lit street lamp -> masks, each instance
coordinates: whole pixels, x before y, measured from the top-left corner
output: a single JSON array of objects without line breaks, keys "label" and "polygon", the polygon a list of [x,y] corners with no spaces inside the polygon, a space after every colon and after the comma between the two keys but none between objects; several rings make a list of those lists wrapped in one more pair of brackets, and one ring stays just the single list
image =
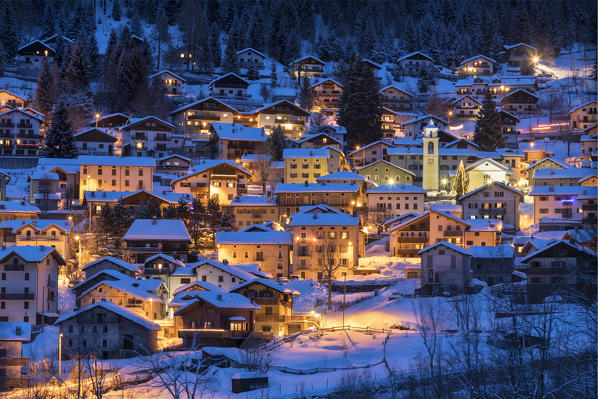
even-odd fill
[{"label": "lit street lamp", "polygon": [[61,332],[59,335],[59,355],[58,353],[59,359],[59,375],[58,379],[61,380],[61,375],[62,369],[61,365],[62,359],[62,341],[63,335]]},{"label": "lit street lamp", "polygon": [[78,266],[80,269],[81,265],[81,239],[79,235],[75,235],[74,239],[78,242],[78,251],[77,258]]},{"label": "lit street lamp", "polygon": [[98,121],[101,115],[100,113],[95,113],[95,116],[94,114],[96,122],[95,125],[96,129],[98,126]]}]

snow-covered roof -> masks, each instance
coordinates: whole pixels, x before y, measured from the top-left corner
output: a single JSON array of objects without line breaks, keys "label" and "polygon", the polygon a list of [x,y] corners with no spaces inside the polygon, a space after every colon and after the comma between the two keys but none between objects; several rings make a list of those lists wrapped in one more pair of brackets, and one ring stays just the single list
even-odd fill
[{"label": "snow-covered roof", "polygon": [[354,154],[362,151],[376,145],[381,144],[385,145],[388,147],[392,147],[392,143],[388,141],[384,140],[377,140],[354,150],[348,153],[347,152],[347,156],[350,156]]},{"label": "snow-covered roof", "polygon": [[250,47],[249,48],[245,48],[236,52],[237,56],[238,55],[247,51],[251,51],[265,58],[267,58],[267,56],[261,52]]},{"label": "snow-covered roof", "polygon": [[229,109],[233,112],[239,112],[237,109],[230,105],[217,98],[209,96],[191,103],[185,105],[174,110],[174,111],[170,112],[170,116],[171,115],[187,110],[187,109],[195,106],[205,102],[209,100],[212,100],[219,103],[220,104]]},{"label": "snow-covered roof", "polygon": [[444,203],[434,203],[430,205],[430,209],[446,213],[446,212],[451,213],[458,213],[462,212],[462,207],[460,204]]},{"label": "snow-covered roof", "polygon": [[132,264],[118,258],[110,256],[104,256],[83,266],[82,269],[84,271],[102,262],[107,261],[132,272],[139,272],[139,268],[136,264]]},{"label": "snow-covered roof", "polygon": [[31,227],[40,232],[45,230],[48,228],[53,226],[62,231],[66,233],[70,232],[73,226],[73,222],[69,220],[53,219],[15,219],[13,220],[7,220],[0,222],[0,229],[11,229],[11,233],[17,233],[21,229],[26,226]]},{"label": "snow-covered roof", "polygon": [[494,64],[497,64],[497,62],[493,59],[484,55],[479,54],[477,55],[469,58],[462,61],[459,66],[463,66],[466,63],[470,61],[472,61],[479,58],[483,58],[489,61]]},{"label": "snow-covered roof", "polygon": [[24,111],[24,110],[18,108],[14,108],[0,113],[0,117],[11,113],[16,112],[20,113],[30,118],[33,118],[37,120],[42,123],[44,122],[44,119],[39,115],[29,113]]},{"label": "snow-covered roof", "polygon": [[292,245],[293,236],[290,231],[282,231],[270,230],[268,231],[241,231],[219,232],[216,233],[215,242],[217,245],[236,244],[249,244],[266,245],[270,244],[277,245]]},{"label": "snow-covered roof", "polygon": [[329,158],[329,152],[327,149],[315,148],[288,148],[283,151],[283,159],[292,158]]},{"label": "snow-covered roof", "polygon": [[523,46],[527,47],[533,50],[537,51],[538,50],[534,47],[528,44],[524,43],[515,43],[517,44],[509,45],[504,45],[504,48],[507,50],[509,50],[516,47]]},{"label": "snow-covered roof", "polygon": [[85,155],[79,155],[78,160],[80,165],[116,166],[146,167],[155,167],[155,160],[149,157],[131,157],[109,156]]},{"label": "snow-covered roof", "polygon": [[116,202],[130,198],[142,193],[148,194],[159,201],[163,201],[175,204],[182,200],[189,202],[193,202],[193,198],[192,194],[167,192],[161,193],[157,193],[144,190],[140,190],[136,191],[84,191],[84,202]]},{"label": "snow-covered roof", "polygon": [[[414,173],[399,166],[395,164],[389,162],[385,160],[378,160],[357,169],[358,173],[359,172],[364,169],[376,164],[383,164],[383,165],[392,167],[400,170],[405,173],[415,176],[415,173]],[[393,148],[389,148],[389,151],[394,149]]]},{"label": "snow-covered roof", "polygon": [[463,142],[476,148],[479,149],[479,145],[469,140],[463,138],[459,138],[459,139],[453,141],[446,144],[445,145],[444,147],[446,148],[450,148],[455,145],[456,145],[461,142]]},{"label": "snow-covered roof", "polygon": [[316,177],[317,183],[322,181],[326,182],[337,181],[366,181],[365,177],[356,173],[349,171],[340,171],[329,174],[322,176]]},{"label": "snow-covered roof", "polygon": [[168,74],[183,82],[187,81],[184,78],[168,70],[162,70],[160,71],[149,76],[148,75],[148,79],[152,79],[162,74]]},{"label": "snow-covered roof", "polygon": [[598,187],[592,186],[533,186],[529,194],[531,196],[555,196],[553,195],[561,196],[565,195],[572,196],[576,196],[580,199],[598,197]]},{"label": "snow-covered roof", "polygon": [[239,207],[248,206],[277,206],[277,197],[272,195],[269,199],[268,196],[242,196],[238,195],[233,198],[229,206]]},{"label": "snow-covered roof", "polygon": [[439,246],[442,246],[467,256],[471,256],[471,255],[468,250],[465,249],[452,243],[450,243],[445,241],[441,241],[424,248],[418,252],[418,255],[421,255]]},{"label": "snow-covered roof", "polygon": [[210,87],[216,83],[217,82],[225,78],[229,77],[233,77],[241,81],[247,85],[248,87],[250,84],[250,82],[244,79],[235,73],[234,72],[230,72],[218,77],[208,83],[208,87]]},{"label": "snow-covered roof", "polygon": [[203,159],[197,164],[193,165],[189,168],[189,172],[185,175],[171,181],[171,185],[175,183],[204,172],[215,167],[223,165],[227,165],[234,168],[243,173],[249,176],[252,176],[252,173],[242,166],[243,165],[238,164],[231,160],[223,160]]},{"label": "snow-covered roof", "polygon": [[401,123],[401,126],[405,126],[419,122],[423,120],[429,119],[433,119],[437,121],[439,121],[446,125],[448,125],[447,121],[437,116],[431,114],[427,114]]},{"label": "snow-covered roof", "polygon": [[388,193],[414,194],[425,194],[428,192],[424,189],[416,186],[404,184],[385,184],[375,187],[371,188],[366,191],[367,194]]},{"label": "snow-covered roof", "polygon": [[179,293],[179,294],[183,300],[187,297],[189,298],[189,302],[178,309],[174,314],[176,315],[182,313],[186,309],[200,300],[208,303],[215,307],[223,309],[241,309],[258,310],[261,308],[256,304],[254,304],[251,300],[240,294],[214,291],[189,291],[185,293],[183,292]]},{"label": "snow-covered roof", "polygon": [[0,341],[30,341],[31,337],[31,324],[28,322],[2,321],[0,324]]},{"label": "snow-covered roof", "polygon": [[77,139],[88,133],[93,132],[97,132],[98,134],[106,137],[106,142],[115,142],[118,140],[116,137],[109,133],[99,128],[92,127],[87,129],[86,129],[73,135],[74,138]]},{"label": "snow-covered roof", "polygon": [[318,137],[323,136],[328,140],[331,140],[339,144],[343,143],[339,140],[331,136],[327,133],[323,132],[318,132],[316,133],[309,133],[303,134],[301,139],[297,141],[300,144],[304,143]]},{"label": "snow-covered roof", "polygon": [[124,236],[124,240],[147,240],[170,241],[184,241],[191,242],[191,238],[183,221],[176,219],[135,219],[132,224]]},{"label": "snow-covered roof", "polygon": [[412,219],[419,216],[420,215],[414,212],[408,212],[394,217],[387,220],[382,224],[384,225],[388,225],[392,224],[396,222],[400,222],[402,223],[404,222]]},{"label": "snow-covered roof", "polygon": [[55,51],[52,47],[40,40],[34,40],[18,48],[17,51],[21,51],[21,50],[30,46],[33,44],[37,43],[47,48],[53,52],[55,52]]},{"label": "snow-covered roof", "polygon": [[584,107],[591,105],[597,105],[597,102],[595,101],[590,101],[585,103],[584,103],[570,110],[569,113],[572,113],[577,110]]},{"label": "snow-covered roof", "polygon": [[184,266],[184,262],[180,260],[178,260],[168,254],[160,253],[147,258],[144,262],[144,264],[147,264],[152,262],[156,260],[157,259],[162,259],[166,261],[167,262],[172,263],[179,266]]},{"label": "snow-covered roof", "polygon": [[[23,101],[21,102],[26,102],[26,99],[22,96],[18,95],[13,92],[9,91],[5,89],[1,89],[0,92],[1,93],[6,93],[11,96],[15,97],[21,100]],[[4,105],[6,105],[5,103]]]},{"label": "snow-covered roof", "polygon": [[135,279],[122,279],[118,280],[106,280],[100,281],[81,293],[78,298],[82,298],[86,295],[102,285],[106,286],[127,294],[143,301],[147,301],[151,300],[154,302],[162,302],[162,298],[148,291]]},{"label": "snow-covered roof", "polygon": [[211,123],[211,131],[215,133],[220,139],[224,139],[240,141],[257,141],[264,142],[268,140],[268,136],[265,132],[263,128],[251,127],[247,127],[241,124],[216,122]]},{"label": "snow-covered roof", "polygon": [[572,167],[573,166],[563,161],[550,157],[546,157],[541,160],[536,162],[532,162],[526,169],[527,170],[547,161],[551,161],[561,166],[566,169],[568,169]]},{"label": "snow-covered roof", "polygon": [[342,88],[343,86],[341,83],[331,78],[323,78],[318,80],[310,86],[312,87],[310,88],[314,88],[324,83],[329,81],[334,83]]},{"label": "snow-covered roof", "polygon": [[474,96],[469,94],[465,94],[463,95],[458,97],[450,102],[450,104],[454,104],[461,100],[465,98],[468,98],[480,105],[482,105],[481,101],[477,100]]},{"label": "snow-covered roof", "polygon": [[501,245],[499,246],[470,246],[468,249],[469,253],[475,258],[514,258],[514,247],[510,245]]},{"label": "snow-covered roof", "polygon": [[77,316],[82,313],[86,312],[99,307],[116,314],[124,318],[149,330],[160,331],[161,327],[157,324],[142,316],[132,311],[108,301],[101,301],[82,308],[63,316],[56,320],[55,324],[60,324],[67,320]]},{"label": "snow-covered roof", "polygon": [[61,197],[56,193],[52,193],[48,194],[44,193],[35,193],[33,196],[34,200],[60,200]]},{"label": "snow-covered roof", "polygon": [[498,232],[502,231],[503,222],[498,219],[468,219],[465,223],[469,226],[468,231],[477,232]]},{"label": "snow-covered roof", "polygon": [[523,198],[523,193],[516,189],[503,183],[496,181],[489,184],[487,184],[467,193],[462,196],[458,198],[458,201],[461,201],[477,193],[482,191],[491,186],[495,187],[497,186],[511,191]]},{"label": "snow-covered roof", "polygon": [[0,201],[0,213],[4,212],[17,213],[41,213],[40,209],[36,206],[32,204],[21,201],[22,202],[16,201]]},{"label": "snow-covered roof", "polygon": [[323,65],[327,64],[323,61],[314,56],[310,55],[305,55],[307,56],[302,57],[291,62],[291,64],[294,64],[310,58]]},{"label": "snow-covered roof", "polygon": [[380,93],[382,93],[388,89],[391,88],[393,88],[411,97],[414,97],[414,95],[408,91],[399,87],[394,84],[389,84],[391,85],[388,85],[379,90]]},{"label": "snow-covered roof", "polygon": [[491,158],[484,158],[476,161],[465,168],[466,171],[470,171],[486,163],[489,163],[506,172],[509,172],[510,168]]},{"label": "snow-covered roof", "polygon": [[308,206],[300,206],[300,211],[292,215],[291,215],[289,227],[301,226],[355,226],[359,225],[360,217],[351,215],[343,212],[324,204]]},{"label": "snow-covered roof", "polygon": [[224,291],[219,287],[212,283],[205,281],[196,280],[179,287],[173,293],[175,296],[181,292],[186,291],[196,291],[196,289],[190,289],[193,288],[199,288],[199,290],[214,291]]},{"label": "snow-covered roof", "polygon": [[417,51],[405,55],[399,58],[398,59],[397,61],[399,62],[406,59],[410,58],[415,55],[419,55],[422,56],[432,62],[433,62],[433,59],[427,55],[421,52]]},{"label": "snow-covered roof", "polygon": [[278,194],[282,193],[315,192],[355,192],[359,191],[359,184],[343,183],[280,183],[276,186],[275,193]]},{"label": "snow-covered roof", "polygon": [[121,129],[124,130],[128,129],[144,121],[149,120],[153,120],[163,124],[167,126],[172,129],[175,129],[175,126],[169,122],[166,121],[157,117],[153,116],[149,115],[151,116],[140,117],[142,118],[136,118],[130,117],[128,123],[122,126]]},{"label": "snow-covered roof", "polygon": [[596,169],[590,168],[570,168],[563,169],[536,169],[532,178],[535,179],[579,179],[587,176],[596,174]]},{"label": "snow-covered roof", "polygon": [[508,97],[509,97],[515,94],[515,93],[522,92],[527,94],[537,99],[538,99],[538,96],[524,89],[519,88],[503,96],[503,97],[501,100],[501,102]]},{"label": "snow-covered roof", "polygon": [[255,284],[260,284],[264,286],[272,289],[279,292],[284,293],[288,293],[299,296],[300,292],[296,290],[292,290],[283,286],[274,280],[261,278],[258,278],[245,282],[231,289],[230,292],[238,292],[239,289]]},{"label": "snow-covered roof", "polygon": [[556,240],[540,248],[536,251],[527,255],[521,259],[521,262],[525,262],[530,259],[537,256],[559,244],[564,244],[578,251],[594,257],[598,256],[596,252],[590,250],[584,247],[579,246],[570,242],[566,240]]},{"label": "snow-covered roof", "polygon": [[45,180],[58,181],[59,177],[57,173],[51,172],[46,169],[42,167],[42,168],[39,167],[32,170],[28,177],[28,180]]},{"label": "snow-covered roof", "polygon": [[208,265],[216,268],[231,275],[239,278],[244,281],[250,280],[256,277],[254,275],[233,265],[225,264],[221,262],[213,260],[205,259],[197,262],[187,263],[187,267],[190,267],[194,270],[199,267],[200,268],[205,265]]}]

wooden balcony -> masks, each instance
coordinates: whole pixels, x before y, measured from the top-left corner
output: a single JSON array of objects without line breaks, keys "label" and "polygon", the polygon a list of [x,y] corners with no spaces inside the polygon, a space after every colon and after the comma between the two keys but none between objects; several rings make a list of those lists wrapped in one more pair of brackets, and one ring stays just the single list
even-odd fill
[{"label": "wooden balcony", "polygon": [[32,293],[0,293],[0,299],[5,300],[30,300],[34,299],[34,294]]},{"label": "wooden balcony", "polygon": [[254,317],[255,322],[274,322],[279,323],[290,322],[292,317],[288,316],[280,315],[276,314],[270,315],[259,314]]},{"label": "wooden balcony", "polygon": [[29,365],[29,358],[0,358],[0,367],[5,366],[13,366],[17,367],[19,366],[23,367],[28,367]]},{"label": "wooden balcony", "polygon": [[429,240],[428,239],[427,235],[423,236],[408,236],[403,237],[403,236],[398,237],[398,242],[411,243],[425,243]]},{"label": "wooden balcony", "polygon": [[218,339],[227,338],[240,339],[244,338],[249,335],[249,331],[234,331],[223,329],[201,329],[186,328],[178,330],[178,334],[179,338],[191,338],[196,335],[200,338],[220,338]]},{"label": "wooden balcony", "polygon": [[459,237],[463,235],[463,231],[461,230],[445,230],[442,234],[446,237]]},{"label": "wooden balcony", "polygon": [[19,387],[23,387],[27,386],[28,382],[28,378],[24,377],[16,377],[10,378],[0,377],[0,390],[5,390],[14,388]]}]

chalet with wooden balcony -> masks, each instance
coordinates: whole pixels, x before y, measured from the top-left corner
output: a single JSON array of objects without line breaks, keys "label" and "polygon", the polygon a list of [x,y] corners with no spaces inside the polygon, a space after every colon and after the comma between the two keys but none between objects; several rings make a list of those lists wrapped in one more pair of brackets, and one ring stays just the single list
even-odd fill
[{"label": "chalet with wooden balcony", "polygon": [[5,391],[17,388],[26,387],[29,382],[28,378],[24,376],[22,370],[29,367],[29,358],[23,356],[23,351],[22,344],[31,342],[31,324],[24,322],[14,322],[2,321],[0,325],[0,391]]},{"label": "chalet with wooden balcony", "polygon": [[302,139],[298,142],[301,149],[308,149],[321,148],[331,146],[341,150],[344,144],[339,140],[323,132],[320,133],[304,134]]},{"label": "chalet with wooden balcony", "polygon": [[207,204],[208,198],[218,195],[220,206],[228,206],[236,195],[244,195],[247,191],[247,182],[252,174],[240,165],[231,160],[203,160],[198,164],[193,166],[189,169],[189,173],[179,178],[172,181],[173,191],[177,193],[191,194],[198,198],[203,202]]},{"label": "chalet with wooden balcony", "polygon": [[268,134],[276,127],[280,126],[288,139],[299,140],[305,132],[305,123],[310,113],[292,102],[288,100],[282,100],[254,110],[251,113],[256,122],[256,127],[265,129]]},{"label": "chalet with wooden balcony", "polygon": [[230,72],[211,81],[208,86],[210,91],[210,96],[218,98],[237,100],[245,100],[250,97],[247,92],[250,83],[246,80],[234,73]]},{"label": "chalet with wooden balcony", "polygon": [[394,85],[390,85],[381,89],[380,93],[382,97],[382,102],[383,106],[392,110],[402,112],[410,112],[413,108],[413,101],[414,95]]},{"label": "chalet with wooden balcony", "polygon": [[306,56],[291,62],[290,68],[292,72],[292,76],[297,79],[302,77],[313,78],[319,78],[323,76],[326,63],[319,59],[313,56]]},{"label": "chalet with wooden balcony", "polygon": [[529,92],[523,89],[518,89],[509,93],[502,98],[500,102],[501,108],[516,115],[530,115],[537,114],[539,111],[538,103],[539,99],[536,95]]},{"label": "chalet with wooden balcony", "polygon": [[10,110],[0,113],[0,155],[13,155],[38,156],[41,144],[40,129],[44,122],[43,117],[31,114],[20,109],[15,108]]},{"label": "chalet with wooden balcony", "polygon": [[497,63],[494,59],[488,57],[483,55],[476,55],[476,56],[463,60],[455,72],[456,74],[463,75],[493,75],[495,71]]},{"label": "chalet with wooden balcony", "polygon": [[403,56],[398,59],[397,62],[401,70],[404,75],[413,76],[419,76],[424,69],[431,70],[434,66],[434,62],[432,58],[425,54],[421,52],[414,52]]},{"label": "chalet with wooden balcony", "polygon": [[388,154],[388,149],[393,146],[391,142],[383,140],[379,140],[363,146],[356,146],[356,149],[346,154],[352,167],[358,168],[380,160],[387,160]]},{"label": "chalet with wooden balcony", "polygon": [[129,251],[137,262],[144,262],[147,258],[160,253],[164,253],[176,257],[187,259],[191,238],[184,223],[180,220],[164,219],[136,219],[132,224],[123,237]]},{"label": "chalet with wooden balcony", "polygon": [[504,48],[507,54],[507,63],[509,67],[516,71],[521,69],[522,66],[533,61],[534,57],[536,57],[538,53],[537,49],[529,44],[523,43],[519,43],[511,45],[505,45]]},{"label": "chalet with wooden balcony", "polygon": [[17,52],[16,61],[18,68],[26,72],[32,73],[41,69],[43,61],[47,61],[51,66],[53,62],[56,54],[56,52],[53,47],[39,40],[35,40],[18,48]]},{"label": "chalet with wooden balcony", "polygon": [[521,270],[527,275],[527,282],[526,286],[529,303],[540,303],[549,295],[559,295],[565,300],[578,298],[579,294],[584,294],[590,300],[596,300],[596,278],[595,274],[597,253],[565,240],[557,240],[520,259],[523,266]]},{"label": "chalet with wooden balcony", "polygon": [[261,308],[240,294],[217,291],[187,291],[179,294],[181,298],[171,302],[171,307],[177,308],[174,313],[175,327],[179,337],[183,339],[183,346],[187,348],[196,348],[204,346],[239,347],[254,330],[254,313]]},{"label": "chalet with wooden balcony", "polygon": [[314,83],[311,87],[314,99],[314,105],[313,110],[335,119],[338,115],[339,107],[339,102],[343,92],[343,85],[333,79],[325,79]]},{"label": "chalet with wooden balcony", "polygon": [[235,223],[238,230],[256,224],[262,224],[271,221],[279,221],[279,210],[276,196],[266,195],[258,196],[236,195],[229,205],[235,217]]},{"label": "chalet with wooden balcony", "polygon": [[133,278],[139,273],[139,266],[111,256],[104,256],[89,263],[82,267],[82,271],[84,271],[86,278],[93,276],[105,270],[113,270]]},{"label": "chalet with wooden balcony", "polygon": [[170,116],[172,123],[176,126],[176,130],[185,134],[185,137],[190,138],[207,137],[211,123],[215,122],[230,123],[235,122],[234,117],[239,112],[233,107],[214,97],[208,97],[183,106],[171,112]]},{"label": "chalet with wooden balcony", "polygon": [[598,104],[595,100],[576,107],[569,112],[571,129],[574,130],[584,130],[589,127],[596,124],[598,121]]},{"label": "chalet with wooden balcony", "polygon": [[73,254],[71,250],[71,240],[73,236],[73,225],[72,221],[66,220],[40,219],[19,219],[0,222],[0,232],[2,244],[6,246],[41,246],[54,247],[64,259],[70,259]]},{"label": "chalet with wooden balcony", "polygon": [[360,184],[334,183],[323,183],[282,183],[278,184],[275,191],[279,208],[279,211],[283,224],[286,225],[286,220],[303,206],[323,204],[330,206],[345,212],[353,212],[365,204],[360,202]]},{"label": "chalet with wooden balcony", "polygon": [[260,70],[264,68],[264,62],[267,57],[266,55],[252,48],[246,48],[235,52],[237,67],[242,68]]},{"label": "chalet with wooden balcony", "polygon": [[503,221],[503,229],[508,230],[519,231],[519,222],[520,218],[519,209],[520,204],[523,199],[523,193],[512,187],[500,182],[491,182],[458,198],[458,203],[463,206],[463,219],[498,219]]},{"label": "chalet with wooden balcony", "polygon": [[470,95],[463,95],[450,102],[450,111],[452,111],[454,117],[458,118],[469,119],[475,119],[477,116],[479,111],[482,107],[482,103],[475,98]]},{"label": "chalet with wooden balcony", "polygon": [[22,109],[26,107],[28,103],[27,99],[6,90],[0,90],[0,106],[8,106],[11,108],[17,108]]},{"label": "chalet with wooden balcony", "polygon": [[153,116],[147,116],[142,118],[129,118],[128,123],[120,128],[122,134],[124,151],[125,155],[141,157],[153,157],[160,158],[170,153],[171,149],[171,137],[174,130],[175,126],[170,123]]},{"label": "chalet with wooden balcony", "polygon": [[10,246],[0,250],[0,270],[2,270],[0,284],[0,321],[22,321],[37,324],[57,318],[58,302],[58,267],[66,263],[55,248],[43,246]]},{"label": "chalet with wooden balcony", "polygon": [[250,154],[262,154],[268,152],[268,136],[263,128],[249,127],[236,123],[228,123],[212,122],[210,129],[210,143],[212,156],[214,159],[233,160],[239,160],[243,155]]},{"label": "chalet with wooden balcony", "polygon": [[66,359],[72,353],[95,353],[100,359],[115,359],[143,355],[150,355],[158,349],[157,337],[161,329],[160,325],[124,307],[105,300],[101,300],[90,305],[76,310],[59,318],[55,324],[60,327],[60,331],[62,335],[63,355]]},{"label": "chalet with wooden balcony", "polygon": [[167,96],[174,96],[183,95],[184,87],[186,80],[180,76],[168,70],[163,70],[149,76],[148,77],[152,86],[157,88]]},{"label": "chalet with wooden balcony", "polygon": [[470,284],[472,279],[471,270],[471,255],[469,251],[457,245],[445,241],[441,241],[424,248],[417,253],[421,258],[421,286],[417,292],[424,295],[438,295],[446,291],[450,292],[453,295],[463,293]]},{"label": "chalet with wooden balcony", "polygon": [[127,124],[129,120],[129,115],[121,113],[115,113],[111,114],[105,115],[100,115],[89,122],[88,127],[94,127],[103,128],[109,132],[118,130],[122,126]]},{"label": "chalet with wooden balcony", "polygon": [[240,294],[249,299],[254,303],[258,305],[260,309],[256,310],[254,314],[254,330],[264,333],[269,333],[273,336],[279,336],[290,334],[289,328],[293,332],[292,323],[298,324],[301,328],[301,322],[293,319],[293,296],[299,296],[299,292],[284,287],[278,283],[268,279],[259,278],[244,283],[232,289],[231,292]]},{"label": "chalet with wooden balcony", "polygon": [[81,155],[103,155],[110,156],[114,155],[114,145],[118,139],[114,136],[98,128],[90,128],[73,135],[78,152]]}]

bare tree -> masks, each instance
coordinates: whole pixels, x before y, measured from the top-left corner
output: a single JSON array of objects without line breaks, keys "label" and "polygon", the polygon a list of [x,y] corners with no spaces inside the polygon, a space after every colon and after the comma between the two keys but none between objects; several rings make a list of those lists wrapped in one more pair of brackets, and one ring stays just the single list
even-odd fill
[{"label": "bare tree", "polygon": [[199,357],[199,352],[192,352],[194,353],[179,356],[168,353],[163,353],[158,356],[152,356],[148,359],[144,372],[153,378],[148,384],[153,388],[155,388],[167,393],[173,399],[191,399],[212,398],[214,395],[214,390],[212,378],[201,373],[202,364]]},{"label": "bare tree", "polygon": [[56,369],[53,364],[48,358],[43,360],[32,360],[29,365],[28,372],[28,385],[23,390],[19,391],[19,395],[24,399],[50,399],[55,397],[55,393],[52,388],[53,378],[56,373]]},{"label": "bare tree", "polygon": [[87,354],[76,352],[68,353],[72,364],[72,369],[70,381],[63,385],[63,393],[67,399],[85,399],[91,396],[90,385],[86,373],[86,364]]},{"label": "bare tree", "polygon": [[257,372],[262,374],[266,374],[270,369],[273,359],[270,351],[268,351],[263,347],[247,348],[243,354],[243,360],[248,370],[248,371]]},{"label": "bare tree", "polygon": [[327,309],[332,310],[332,284],[334,279],[336,279],[338,270],[341,268],[343,262],[340,249],[338,245],[327,242],[324,244],[316,245],[316,252],[318,252],[317,268],[321,275],[321,279],[327,283],[328,293],[328,298]]},{"label": "bare tree", "polygon": [[259,149],[260,153],[257,154],[257,158],[254,165],[254,181],[262,186],[262,192],[264,195],[267,194],[267,187],[269,180],[271,172],[272,158],[269,150],[267,146],[262,146],[264,147]]},{"label": "bare tree", "polygon": [[429,377],[429,384],[424,385],[431,385],[434,392],[434,397],[439,398],[444,397],[443,378],[444,370],[441,362],[443,352],[442,341],[439,336],[443,325],[443,320],[442,316],[443,312],[442,303],[438,300],[431,299],[426,301],[422,300],[418,301],[414,311],[418,325],[418,330],[423,341],[426,355],[426,366]]},{"label": "bare tree", "polygon": [[95,354],[90,354],[86,360],[86,367],[91,383],[91,391],[97,399],[102,399],[104,393],[108,390],[109,386],[109,381],[107,377],[110,368],[100,361]]}]

